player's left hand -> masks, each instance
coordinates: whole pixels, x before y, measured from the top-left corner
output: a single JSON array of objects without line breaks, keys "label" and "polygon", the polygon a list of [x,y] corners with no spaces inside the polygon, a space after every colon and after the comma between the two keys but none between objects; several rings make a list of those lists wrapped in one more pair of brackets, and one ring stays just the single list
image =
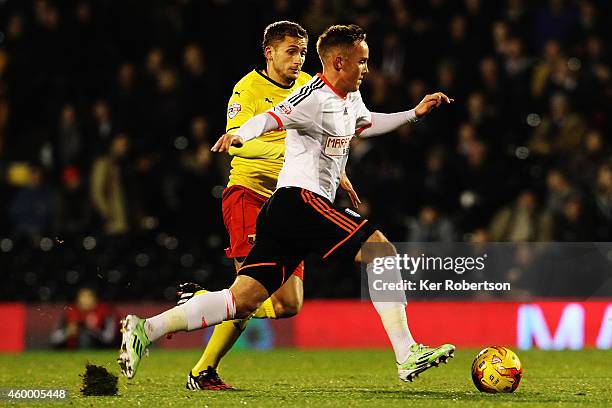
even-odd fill
[{"label": "player's left hand", "polygon": [[454,98],[453,100],[440,91],[435,93],[426,95],[423,99],[415,108],[415,113],[417,118],[421,118],[431,112],[433,109],[438,107],[443,104],[449,104],[454,102]]},{"label": "player's left hand", "polygon": [[343,172],[340,181],[340,187],[347,192],[348,195],[351,200],[353,207],[357,209],[359,204],[361,204],[361,202],[356,191],[354,189],[352,185],[345,172]]},{"label": "player's left hand", "polygon": [[216,152],[228,152],[230,147],[231,146],[242,147],[243,143],[244,143],[241,137],[237,135],[233,134],[225,133],[227,134],[222,135],[214,145],[211,149],[211,151]]}]

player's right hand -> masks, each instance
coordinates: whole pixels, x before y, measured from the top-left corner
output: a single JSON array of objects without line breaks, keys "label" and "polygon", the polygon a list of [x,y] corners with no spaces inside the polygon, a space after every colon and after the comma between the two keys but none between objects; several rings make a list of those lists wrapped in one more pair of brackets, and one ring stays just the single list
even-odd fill
[{"label": "player's right hand", "polygon": [[242,147],[243,143],[244,143],[241,137],[237,135],[233,134],[225,133],[227,134],[222,135],[214,145],[211,149],[211,151],[216,152],[228,152],[230,147],[231,146]]},{"label": "player's right hand", "polygon": [[357,209],[361,203],[357,193],[354,188],[351,182],[344,171],[341,176],[340,183],[340,187],[347,192],[354,208]]}]

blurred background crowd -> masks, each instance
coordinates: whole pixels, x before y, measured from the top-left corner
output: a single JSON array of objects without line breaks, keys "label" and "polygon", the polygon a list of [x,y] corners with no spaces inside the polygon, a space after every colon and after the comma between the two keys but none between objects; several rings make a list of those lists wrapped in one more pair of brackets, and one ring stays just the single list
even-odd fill
[{"label": "blurred background crowd", "polygon": [[[390,112],[412,108],[426,93],[440,90],[457,100],[454,105],[385,137],[354,141],[347,171],[363,201],[360,211],[381,227],[392,241],[513,241],[612,241],[612,159],[610,133],[612,74],[605,25],[610,23],[612,4],[603,0],[456,0],[310,0],[306,1],[214,0],[70,0],[0,1],[0,298],[38,301],[71,299],[83,284],[96,288],[107,299],[172,299],[177,283],[193,280],[214,289],[233,280],[233,267],[222,255],[228,240],[221,220],[220,199],[228,174],[229,156],[210,154],[210,146],[224,131],[227,101],[235,81],[264,62],[260,42],[265,25],[284,18],[301,23],[311,35],[305,71],[312,74],[321,70],[314,46],[317,36],[332,23],[356,23],[367,30],[370,49],[370,73],[361,89],[371,111]],[[312,260],[306,271],[306,297],[355,296],[360,281],[345,265],[333,274]]]}]

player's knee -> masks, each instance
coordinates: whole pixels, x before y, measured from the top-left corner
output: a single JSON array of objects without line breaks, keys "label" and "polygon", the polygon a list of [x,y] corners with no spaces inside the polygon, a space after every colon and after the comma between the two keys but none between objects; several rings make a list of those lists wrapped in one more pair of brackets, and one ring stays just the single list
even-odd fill
[{"label": "player's knee", "polygon": [[230,288],[233,295],[236,309],[235,318],[241,319],[247,317],[257,310],[261,304],[263,302],[268,298],[268,293],[265,288],[254,279],[244,275],[239,275],[234,283]]},{"label": "player's knee", "polygon": [[372,262],[374,258],[384,257],[389,256],[395,256],[397,253],[396,249],[394,246],[385,236],[380,230],[376,230],[373,234],[368,237],[367,243],[373,243],[376,245],[371,245],[368,249],[364,254],[364,259],[361,259],[365,262],[368,263]]}]

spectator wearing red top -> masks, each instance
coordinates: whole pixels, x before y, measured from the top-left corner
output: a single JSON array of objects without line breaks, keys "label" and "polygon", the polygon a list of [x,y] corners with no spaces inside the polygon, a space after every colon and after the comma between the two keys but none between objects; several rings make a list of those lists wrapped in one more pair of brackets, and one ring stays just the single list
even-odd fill
[{"label": "spectator wearing red top", "polygon": [[60,321],[59,326],[51,335],[51,342],[54,347],[71,349],[84,348],[98,348],[115,347],[119,338],[119,328],[118,317],[115,312],[109,305],[99,302],[96,293],[90,288],[80,288],[74,304],[67,307]]}]

